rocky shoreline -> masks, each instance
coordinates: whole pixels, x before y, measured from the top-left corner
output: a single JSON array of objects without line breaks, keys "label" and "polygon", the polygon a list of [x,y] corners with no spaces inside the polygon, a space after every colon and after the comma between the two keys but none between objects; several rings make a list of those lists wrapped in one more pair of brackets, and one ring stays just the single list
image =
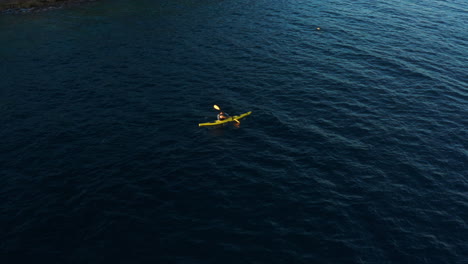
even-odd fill
[{"label": "rocky shoreline", "polygon": [[0,0],[0,13],[23,13],[37,11],[42,11],[60,8],[74,4],[78,4],[80,3],[98,1],[96,0]]}]

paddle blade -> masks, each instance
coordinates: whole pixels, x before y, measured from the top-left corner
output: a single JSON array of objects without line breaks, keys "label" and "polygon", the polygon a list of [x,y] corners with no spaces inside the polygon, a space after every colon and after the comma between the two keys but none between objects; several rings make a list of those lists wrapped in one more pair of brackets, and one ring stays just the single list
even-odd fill
[{"label": "paddle blade", "polygon": [[217,105],[212,106],[215,107],[213,108],[220,111],[221,110],[219,106]]}]

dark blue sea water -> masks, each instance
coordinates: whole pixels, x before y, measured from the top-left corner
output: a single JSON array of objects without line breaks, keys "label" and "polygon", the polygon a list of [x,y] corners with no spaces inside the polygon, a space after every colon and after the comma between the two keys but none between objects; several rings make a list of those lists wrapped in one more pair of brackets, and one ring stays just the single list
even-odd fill
[{"label": "dark blue sea water", "polygon": [[[462,0],[353,1],[349,0],[160,0],[104,1],[46,12],[0,14],[0,263],[418,263],[468,263],[468,5]],[[198,123],[212,121],[216,118],[215,103],[232,115],[253,111],[237,128],[232,125],[214,129],[198,127]]]}]

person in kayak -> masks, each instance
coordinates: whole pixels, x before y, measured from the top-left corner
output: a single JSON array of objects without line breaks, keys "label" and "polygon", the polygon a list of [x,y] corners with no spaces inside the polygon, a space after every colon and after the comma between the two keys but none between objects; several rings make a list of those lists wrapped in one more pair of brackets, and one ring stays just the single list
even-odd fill
[{"label": "person in kayak", "polygon": [[226,113],[222,111],[217,115],[217,119],[221,121],[226,119],[229,118],[229,115]]}]

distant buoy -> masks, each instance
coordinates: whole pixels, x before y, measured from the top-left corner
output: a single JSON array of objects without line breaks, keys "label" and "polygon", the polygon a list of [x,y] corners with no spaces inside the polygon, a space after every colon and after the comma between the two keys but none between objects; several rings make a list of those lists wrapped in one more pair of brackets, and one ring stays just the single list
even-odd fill
[{"label": "distant buoy", "polygon": [[319,27],[317,27],[316,30],[320,31],[322,29]]}]

